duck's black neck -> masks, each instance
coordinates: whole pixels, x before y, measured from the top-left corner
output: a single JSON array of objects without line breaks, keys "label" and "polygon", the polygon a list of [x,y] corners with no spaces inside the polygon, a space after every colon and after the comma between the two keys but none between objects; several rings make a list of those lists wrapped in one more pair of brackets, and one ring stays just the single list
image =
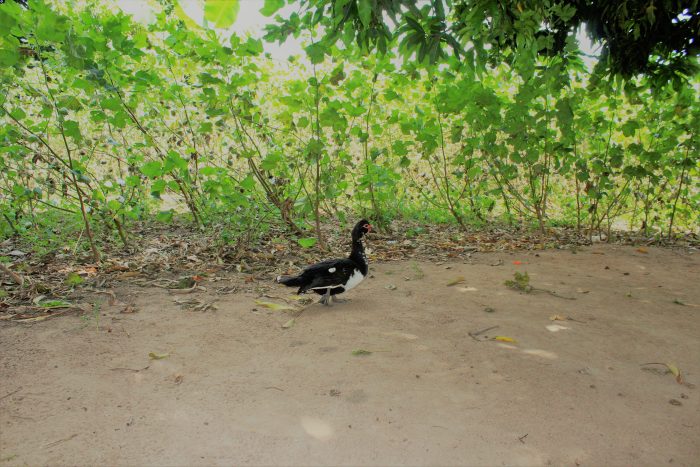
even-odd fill
[{"label": "duck's black neck", "polygon": [[349,259],[355,262],[358,266],[362,274],[366,275],[368,271],[368,264],[366,256],[362,242],[359,238],[355,239],[354,237],[352,244],[352,249],[350,254]]}]

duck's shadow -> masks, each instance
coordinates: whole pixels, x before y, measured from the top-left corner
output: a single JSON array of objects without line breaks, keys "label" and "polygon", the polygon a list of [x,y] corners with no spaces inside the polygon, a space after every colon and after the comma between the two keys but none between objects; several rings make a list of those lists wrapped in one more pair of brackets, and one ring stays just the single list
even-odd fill
[{"label": "duck's shadow", "polygon": [[330,313],[345,312],[351,312],[356,311],[363,305],[361,304],[365,301],[360,298],[355,298],[351,299],[346,299],[342,302],[335,302],[330,306],[322,304],[316,298],[313,302],[306,305],[294,313],[294,318],[309,317],[319,316]]}]

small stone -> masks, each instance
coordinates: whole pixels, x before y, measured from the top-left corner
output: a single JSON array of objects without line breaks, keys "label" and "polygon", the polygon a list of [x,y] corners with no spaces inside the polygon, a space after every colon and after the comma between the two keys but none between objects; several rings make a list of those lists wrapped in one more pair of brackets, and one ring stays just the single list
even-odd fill
[{"label": "small stone", "polygon": [[681,402],[676,399],[670,399],[669,402],[672,405],[677,406],[681,406],[682,404]]}]

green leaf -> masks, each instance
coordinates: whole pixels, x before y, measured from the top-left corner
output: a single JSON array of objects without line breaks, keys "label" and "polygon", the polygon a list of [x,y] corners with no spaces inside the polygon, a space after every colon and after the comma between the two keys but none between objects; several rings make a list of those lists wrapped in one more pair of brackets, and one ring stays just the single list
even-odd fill
[{"label": "green leaf", "polygon": [[17,47],[9,44],[5,44],[0,50],[0,66],[7,67],[15,65],[19,61],[20,55]]},{"label": "green leaf", "polygon": [[371,20],[372,12],[372,0],[359,0],[357,6],[358,10],[359,18],[363,26],[366,28],[369,26]]},{"label": "green leaf", "polygon": [[167,173],[175,169],[186,170],[188,167],[188,161],[180,156],[176,151],[170,150],[168,153],[163,165],[163,173]]},{"label": "green leaf", "polygon": [[166,223],[170,223],[172,221],[174,214],[174,212],[171,208],[170,210],[160,211],[156,216],[156,220],[160,222]]},{"label": "green leaf", "polygon": [[261,163],[261,167],[266,170],[271,170],[275,168],[283,159],[282,155],[278,153],[270,153]]},{"label": "green leaf", "polygon": [[256,39],[249,37],[246,42],[246,43],[242,45],[242,49],[245,54],[255,56],[260,55],[264,51],[262,41],[258,39]]},{"label": "green leaf", "polygon": [[407,146],[405,142],[401,140],[397,140],[392,144],[392,148],[395,155],[400,156],[404,156],[408,154],[408,150]]},{"label": "green leaf", "polygon": [[84,279],[78,274],[74,272],[73,272],[69,274],[65,280],[65,284],[71,287],[74,287],[83,283]]},{"label": "green leaf", "polygon": [[300,245],[304,248],[310,248],[314,246],[317,242],[317,239],[312,237],[307,237],[309,238],[301,238],[297,240]]},{"label": "green leaf", "polygon": [[0,29],[4,31],[8,31],[15,27],[17,23],[17,17],[20,13],[20,8],[18,4],[12,2],[8,2],[9,4],[0,9]]},{"label": "green leaf", "polygon": [[236,20],[240,8],[240,4],[239,0],[205,0],[204,15],[207,22],[211,24],[216,28],[223,29],[227,29],[233,25]]},{"label": "green leaf", "polygon": [[165,192],[166,186],[166,181],[162,179],[157,180],[152,183],[151,187],[151,195],[157,198],[159,198],[161,193]]},{"label": "green leaf", "polygon": [[122,105],[120,99],[117,97],[108,97],[110,98],[105,98],[100,101],[100,105],[105,109],[116,111],[120,110]]},{"label": "green leaf", "polygon": [[61,42],[65,40],[65,32],[67,28],[67,18],[63,16],[59,16],[54,12],[47,8],[43,8],[40,15],[36,15],[39,18],[36,30],[36,36],[39,40],[43,40],[51,42]]},{"label": "green leaf", "polygon": [[140,170],[143,174],[150,178],[154,178],[163,175],[163,167],[160,161],[152,161],[148,162],[141,167]]},{"label": "green leaf", "polygon": [[624,125],[623,124],[621,130],[622,128],[623,135],[627,137],[630,137],[634,136],[635,132],[639,127],[639,125],[637,122],[633,120],[629,120]]},{"label": "green leaf", "polygon": [[59,108],[63,108],[76,111],[82,109],[82,105],[76,97],[72,96],[64,96],[58,100],[57,104]]},{"label": "green leaf", "polygon": [[78,142],[82,140],[82,136],[80,132],[78,123],[74,121],[70,120],[63,121],[63,128],[65,135],[72,138]]},{"label": "green leaf", "polygon": [[363,349],[357,349],[355,350],[354,350],[350,353],[354,356],[367,356],[372,354],[374,352]]},{"label": "green leaf", "polygon": [[315,43],[306,47],[305,50],[312,64],[318,64],[323,62],[324,56],[327,52],[327,48],[319,43]]},{"label": "green leaf", "polygon": [[26,118],[26,113],[19,107],[18,107],[10,111],[10,115],[15,119],[20,121]]},{"label": "green leaf", "polygon": [[271,16],[284,6],[284,0],[265,0],[263,8],[260,11],[261,14],[267,17]]},{"label": "green leaf", "polygon": [[240,184],[241,187],[246,190],[249,191],[253,190],[255,186],[255,181],[251,175],[248,175]]}]

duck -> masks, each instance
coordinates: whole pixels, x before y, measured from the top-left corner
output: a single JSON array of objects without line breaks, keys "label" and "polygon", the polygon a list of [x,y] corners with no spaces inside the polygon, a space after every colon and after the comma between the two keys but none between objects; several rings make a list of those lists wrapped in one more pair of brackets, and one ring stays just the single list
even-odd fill
[{"label": "duck", "polygon": [[326,260],[309,266],[296,276],[277,276],[275,281],[288,287],[299,287],[296,294],[300,294],[312,291],[322,296],[319,303],[331,307],[331,299],[337,302],[344,302],[336,296],[358,286],[368,275],[368,263],[362,240],[363,236],[371,232],[372,226],[366,219],[362,219],[354,227],[351,234],[352,242],[351,252],[348,258]]}]

